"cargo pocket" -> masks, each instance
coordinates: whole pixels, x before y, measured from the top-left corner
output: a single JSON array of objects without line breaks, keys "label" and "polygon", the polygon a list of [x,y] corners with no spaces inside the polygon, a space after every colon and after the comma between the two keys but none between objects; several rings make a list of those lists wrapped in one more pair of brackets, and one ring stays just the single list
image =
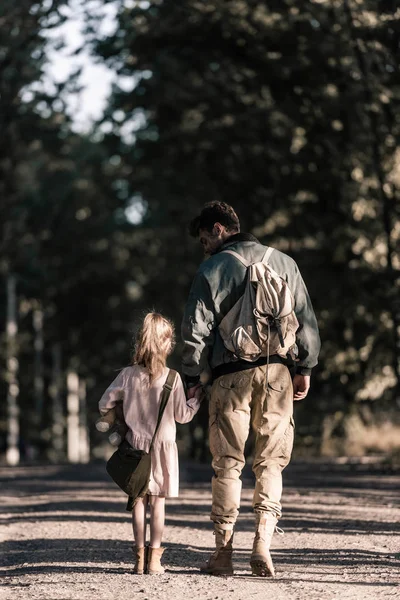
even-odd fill
[{"label": "cargo pocket", "polygon": [[[220,398],[218,394],[216,394],[214,389],[209,405],[209,445],[211,453],[214,459],[220,452],[220,434],[218,425],[218,421],[220,406]],[[217,381],[213,383],[213,387],[217,385]]]},{"label": "cargo pocket", "polygon": [[267,383],[268,388],[278,392],[280,392],[284,391],[287,386],[287,380],[281,377],[276,379],[272,381],[268,380],[268,385]]},{"label": "cargo pocket", "polygon": [[290,459],[293,447],[294,439],[294,433],[295,425],[294,421],[293,416],[291,416],[289,422],[282,439],[281,452],[283,458],[286,464],[290,461]]},{"label": "cargo pocket", "polygon": [[289,388],[291,384],[291,380],[290,375],[288,368],[284,365],[279,365],[279,369],[270,370],[267,374],[267,388],[273,390],[277,392],[282,392]]},{"label": "cargo pocket", "polygon": [[226,442],[223,435],[221,431],[220,416],[218,410],[210,414],[209,425],[209,446],[211,454],[214,460],[218,460],[224,455],[226,447]]},{"label": "cargo pocket", "polygon": [[213,403],[210,402],[209,407],[209,428],[211,428],[216,422],[217,418],[217,414],[218,408],[216,403],[215,402]]},{"label": "cargo pocket", "polygon": [[222,388],[227,389],[232,389],[239,390],[244,388],[248,385],[250,381],[250,377],[247,375],[239,372],[234,374],[224,375],[218,379],[218,383]]}]

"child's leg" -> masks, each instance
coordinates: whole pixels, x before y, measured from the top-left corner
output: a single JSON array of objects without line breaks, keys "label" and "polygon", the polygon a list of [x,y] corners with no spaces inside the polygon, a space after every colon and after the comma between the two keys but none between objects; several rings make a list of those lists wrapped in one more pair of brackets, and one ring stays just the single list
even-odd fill
[{"label": "child's leg", "polygon": [[135,543],[137,548],[141,548],[145,547],[146,537],[146,515],[148,499],[148,494],[143,498],[139,498],[136,502],[133,508],[132,513],[132,520],[133,532]]},{"label": "child's leg", "polygon": [[165,520],[165,497],[161,496],[149,496],[150,510],[150,548],[160,548],[162,540],[163,533]]}]

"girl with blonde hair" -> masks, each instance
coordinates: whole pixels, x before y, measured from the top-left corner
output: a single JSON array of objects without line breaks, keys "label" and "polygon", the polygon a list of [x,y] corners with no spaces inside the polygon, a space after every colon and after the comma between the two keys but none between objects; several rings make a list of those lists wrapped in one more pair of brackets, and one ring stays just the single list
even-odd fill
[{"label": "girl with blonde hair", "polygon": [[[144,498],[138,498],[133,507],[132,517],[135,563],[134,572],[154,574],[165,572],[160,562],[164,549],[161,545],[165,519],[165,497],[178,497],[179,485],[178,453],[176,442],[176,423],[188,423],[197,412],[200,406],[199,392],[191,399],[187,400],[181,378],[177,376],[151,449],[151,473],[148,491]],[[157,421],[163,387],[167,379],[169,370],[166,366],[166,361],[174,346],[175,337],[173,324],[163,316],[153,311],[146,315],[137,337],[132,365],[122,370],[100,399],[99,410],[103,414],[115,406],[118,401],[122,400],[124,417],[128,428],[126,439],[133,448],[149,452]],[[146,548],[146,515],[148,504],[150,508],[150,545]]]}]

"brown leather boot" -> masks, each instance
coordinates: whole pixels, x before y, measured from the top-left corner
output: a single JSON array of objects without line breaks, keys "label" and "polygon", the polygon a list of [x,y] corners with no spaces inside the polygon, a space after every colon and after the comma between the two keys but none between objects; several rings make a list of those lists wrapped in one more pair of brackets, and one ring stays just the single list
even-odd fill
[{"label": "brown leather boot", "polygon": [[274,533],[277,521],[275,514],[266,512],[267,513],[256,513],[256,527],[250,563],[253,575],[264,577],[275,577],[275,571],[269,549],[271,544],[272,537]]},{"label": "brown leather boot", "polygon": [[132,546],[132,550],[134,555],[135,561],[133,572],[136,574],[142,575],[146,569],[146,562],[147,548],[142,547],[138,548],[139,547]]},{"label": "brown leather boot", "polygon": [[211,575],[224,576],[233,575],[232,553],[233,551],[233,527],[230,529],[222,529],[220,525],[214,524],[215,529],[214,533],[215,535],[216,551],[211,555],[206,563],[200,567],[200,571]]},{"label": "brown leather boot", "polygon": [[147,573],[151,575],[162,574],[165,569],[161,565],[161,558],[164,552],[165,548],[155,548],[149,547],[148,564]]}]

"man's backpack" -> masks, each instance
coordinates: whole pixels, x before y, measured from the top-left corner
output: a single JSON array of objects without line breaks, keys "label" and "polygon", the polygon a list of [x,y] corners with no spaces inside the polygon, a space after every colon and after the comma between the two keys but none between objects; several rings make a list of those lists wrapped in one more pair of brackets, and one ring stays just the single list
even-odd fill
[{"label": "man's backpack", "polygon": [[269,266],[268,261],[273,249],[269,247],[261,261],[252,264],[233,250],[224,250],[223,252],[231,254],[241,261],[247,269],[246,287],[243,295],[223,318],[219,326],[219,331],[225,345],[237,358],[252,362],[263,356],[278,354],[285,357],[290,349],[295,345],[296,338],[295,334],[299,324],[294,311],[294,300],[286,281],[281,277]]}]

